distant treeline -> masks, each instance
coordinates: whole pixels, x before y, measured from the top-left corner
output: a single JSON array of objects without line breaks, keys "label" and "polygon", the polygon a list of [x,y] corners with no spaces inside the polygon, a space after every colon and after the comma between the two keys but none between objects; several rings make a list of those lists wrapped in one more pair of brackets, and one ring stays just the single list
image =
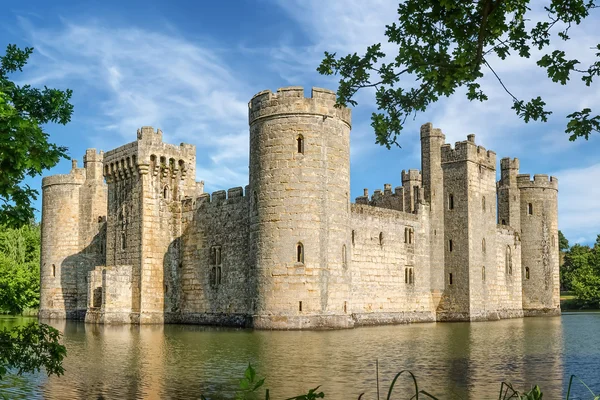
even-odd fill
[{"label": "distant treeline", "polygon": [[0,226],[0,313],[21,314],[24,310],[38,308],[39,304],[40,280],[40,255],[41,237],[39,224],[30,224],[17,229]]},{"label": "distant treeline", "polygon": [[561,290],[571,292],[577,298],[572,300],[567,303],[568,308],[600,308],[600,235],[598,235],[595,244],[591,246],[576,244],[570,247],[567,240],[559,230],[559,235],[562,266],[561,267]]}]

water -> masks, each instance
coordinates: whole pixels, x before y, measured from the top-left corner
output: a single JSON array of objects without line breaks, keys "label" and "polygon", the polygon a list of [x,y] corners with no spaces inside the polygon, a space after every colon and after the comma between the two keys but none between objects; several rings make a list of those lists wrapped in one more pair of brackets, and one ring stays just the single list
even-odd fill
[{"label": "water", "polygon": [[[198,399],[202,393],[213,399],[233,397],[231,390],[242,376],[248,361],[257,367],[258,375],[267,376],[266,387],[271,388],[271,399],[280,399],[301,394],[320,384],[328,399],[355,399],[365,391],[364,399],[376,399],[375,359],[379,360],[381,399],[386,398],[388,385],[398,371],[409,369],[417,376],[419,387],[443,399],[497,399],[501,381],[511,381],[516,388],[525,389],[536,383],[542,387],[545,399],[559,399],[565,395],[570,375],[577,374],[596,392],[600,394],[600,313],[574,313],[552,318],[533,318],[473,323],[437,323],[357,328],[352,330],[287,332],[279,331],[258,331],[177,325],[163,326],[99,326],[73,322],[52,322],[53,326],[62,331],[68,351],[64,364],[67,373],[61,377],[48,377],[42,374],[8,378],[0,384],[0,391],[12,398],[35,399]],[[393,398],[404,399],[413,382],[403,376]],[[27,319],[0,319],[2,327],[25,323]],[[577,385],[575,398],[586,398],[583,386]]]}]

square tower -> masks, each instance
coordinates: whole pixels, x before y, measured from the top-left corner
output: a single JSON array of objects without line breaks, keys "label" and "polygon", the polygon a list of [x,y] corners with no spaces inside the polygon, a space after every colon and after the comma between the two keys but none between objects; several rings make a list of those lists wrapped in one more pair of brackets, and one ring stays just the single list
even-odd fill
[{"label": "square tower", "polygon": [[[193,196],[196,190],[195,175],[195,146],[186,144],[178,146],[162,143],[162,132],[151,127],[142,127],[137,133],[137,140],[106,153],[104,159],[104,172],[108,185],[107,248],[107,269],[112,271],[120,268],[129,272],[117,273],[113,276],[130,275],[130,287],[118,287],[113,290],[104,287],[103,293],[119,293],[122,307],[116,311],[114,318],[143,323],[163,322],[165,310],[170,303],[165,299],[178,296],[172,294],[176,287],[167,283],[175,279],[172,274],[177,274],[181,260],[179,240],[181,233],[181,200],[188,196]],[[124,315],[127,302],[131,303],[130,316]],[[107,282],[118,286],[120,282]]]},{"label": "square tower", "polygon": [[444,190],[445,290],[438,311],[438,320],[469,320],[486,319],[486,315],[490,310],[491,291],[489,289],[494,277],[493,271],[496,266],[495,241],[496,233],[496,188],[495,173],[496,157],[495,153],[475,144],[475,135],[468,135],[468,141],[456,142],[454,150],[448,143],[441,147],[441,157]]}]

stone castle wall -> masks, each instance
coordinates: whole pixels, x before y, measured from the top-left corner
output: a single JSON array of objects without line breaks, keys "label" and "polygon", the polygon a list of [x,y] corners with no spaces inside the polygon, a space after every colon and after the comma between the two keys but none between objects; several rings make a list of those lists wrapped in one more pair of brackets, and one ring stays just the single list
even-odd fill
[{"label": "stone castle wall", "polygon": [[430,280],[428,239],[429,235],[428,207],[419,204],[416,214],[357,204],[353,204],[351,217],[352,235],[349,266],[351,278],[352,295],[347,310],[352,313],[357,325],[400,322],[435,321],[435,312],[432,302],[429,282]]},{"label": "stone castle wall", "polygon": [[368,190],[352,204],[350,200],[350,110],[335,106],[336,93],[315,87],[308,98],[301,87],[259,92],[249,103],[250,147],[249,186],[203,194],[204,182],[195,182],[196,147],[163,143],[161,131],[142,126],[135,141],[105,153],[87,150],[82,169],[74,162],[71,174],[43,178],[43,189],[40,317],[82,318],[91,323],[191,323],[242,326],[269,329],[345,328],[362,325],[425,321],[473,321],[560,313],[559,300],[557,182],[555,177],[519,175],[519,160],[501,159],[501,181],[496,182],[496,153],[476,145],[474,134],[452,146],[445,143],[445,135],[430,124],[421,126],[422,170],[401,171],[401,186],[386,184],[369,198]]},{"label": "stone castle wall", "polygon": [[247,325],[248,316],[252,311],[252,300],[255,294],[255,282],[252,276],[249,254],[249,196],[245,195],[241,186],[224,191],[215,192],[211,195],[206,193],[195,199],[188,199],[183,202],[183,234],[181,239],[182,261],[180,268],[179,281],[171,279],[168,284],[180,287],[179,299],[172,301],[177,307],[169,310],[169,321],[188,323]]}]

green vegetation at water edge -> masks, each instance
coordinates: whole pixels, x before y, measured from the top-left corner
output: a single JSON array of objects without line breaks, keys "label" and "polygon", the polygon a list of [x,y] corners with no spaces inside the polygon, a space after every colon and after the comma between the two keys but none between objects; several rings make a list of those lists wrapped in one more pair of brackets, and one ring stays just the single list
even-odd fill
[{"label": "green vegetation at water edge", "polygon": [[[49,142],[49,136],[42,128],[50,122],[65,124],[69,122],[74,108],[69,102],[72,92],[45,87],[41,90],[26,84],[22,86],[14,82],[13,75],[24,68],[34,48],[19,49],[16,45],[8,45],[4,56],[0,56],[0,312],[18,314],[25,310],[38,307],[39,301],[40,225],[32,225],[34,210],[32,203],[38,192],[22,182],[26,176],[35,177],[58,163],[61,158],[67,158],[66,149]],[[50,326],[34,322],[25,326],[0,330],[0,379],[12,370],[18,373],[35,372],[43,368],[50,374],[63,374],[62,361],[66,354],[66,348],[59,343],[60,333]]]},{"label": "green vegetation at water edge", "polygon": [[[264,390],[264,400],[270,400],[270,394],[268,389],[263,389],[266,378],[258,378],[255,370],[249,363],[236,391],[236,400],[257,400],[261,398],[261,393]],[[538,385],[526,392],[518,392],[510,383],[502,382],[498,396],[498,400],[507,400],[511,399],[520,400],[543,400],[543,393]],[[404,393],[405,395],[412,396],[408,399],[426,399],[441,400],[429,392],[419,388],[417,379],[411,371],[405,370],[398,373],[393,379],[387,392],[386,400],[391,400],[397,382],[402,376],[409,377],[414,385],[414,392]],[[315,388],[310,389],[307,393],[285,399],[286,400],[314,400],[326,397],[324,392],[319,391],[320,385]],[[566,400],[570,400],[572,385],[575,383],[580,383],[589,391],[591,400],[600,400],[600,395],[596,395],[586,384],[574,375],[572,375],[569,381],[569,385],[567,391]],[[380,400],[379,385],[377,383],[377,400]],[[358,400],[364,400],[364,392],[358,396]],[[201,395],[201,400],[210,400],[207,396]],[[492,399],[495,394],[490,393],[488,398]],[[377,382],[380,380],[377,375]]]},{"label": "green vegetation at water edge", "polygon": [[20,228],[10,228],[0,225],[0,313],[21,314],[26,310],[36,309],[39,305],[40,277],[40,225],[25,225]]},{"label": "green vegetation at water edge", "polygon": [[561,290],[563,290],[561,297],[561,307],[566,310],[573,309],[600,309],[600,235],[598,235],[595,244],[591,246],[576,244],[570,247],[567,241],[559,230],[559,244],[563,263],[560,270]]}]

